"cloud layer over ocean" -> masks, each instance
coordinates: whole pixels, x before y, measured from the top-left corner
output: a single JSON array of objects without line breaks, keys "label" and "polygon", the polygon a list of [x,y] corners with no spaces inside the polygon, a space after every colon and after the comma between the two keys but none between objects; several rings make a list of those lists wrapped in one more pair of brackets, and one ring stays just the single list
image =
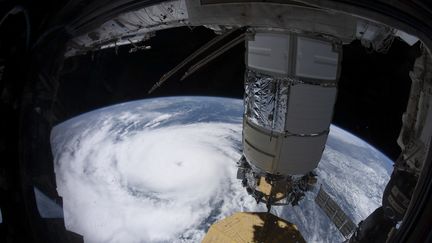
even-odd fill
[{"label": "cloud layer over ocean", "polygon": [[[136,101],[105,108],[81,115],[56,126],[51,134],[58,194],[63,197],[64,218],[67,229],[83,235],[86,242],[200,242],[211,223],[239,211],[267,211],[263,205],[257,205],[254,199],[249,196],[236,178],[236,163],[241,155],[241,126],[242,100],[202,97],[176,97]],[[338,128],[332,126],[325,152],[318,168],[319,184],[323,183],[334,197],[357,222],[375,209],[380,204],[380,196],[387,180],[391,162],[381,153],[359,139]],[[298,225],[306,240],[330,242],[343,240],[337,230],[313,202],[315,192],[309,192],[298,207],[274,208],[273,212]],[[323,237],[322,232],[328,232]]]}]

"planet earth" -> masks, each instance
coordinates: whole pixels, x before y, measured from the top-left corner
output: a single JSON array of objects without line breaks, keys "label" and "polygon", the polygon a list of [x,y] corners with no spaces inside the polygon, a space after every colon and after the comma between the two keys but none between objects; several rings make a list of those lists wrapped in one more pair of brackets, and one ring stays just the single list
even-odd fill
[{"label": "planet earth", "polygon": [[[200,242],[211,224],[236,212],[261,212],[266,210],[264,205],[256,203],[236,178],[236,163],[242,155],[242,124],[243,100],[212,97],[166,97],[133,101],[103,108],[80,115],[55,126],[51,133],[51,144],[53,152],[58,193],[63,199],[63,214],[66,228],[83,236],[86,242]],[[342,129],[332,125],[324,153],[317,169],[318,183],[297,206],[281,206],[271,208],[273,213],[297,225],[305,240],[309,242],[340,242],[345,239],[313,200],[321,185],[341,207],[355,223],[359,223],[381,204],[382,193],[389,178],[393,162],[379,151],[359,138]]]}]

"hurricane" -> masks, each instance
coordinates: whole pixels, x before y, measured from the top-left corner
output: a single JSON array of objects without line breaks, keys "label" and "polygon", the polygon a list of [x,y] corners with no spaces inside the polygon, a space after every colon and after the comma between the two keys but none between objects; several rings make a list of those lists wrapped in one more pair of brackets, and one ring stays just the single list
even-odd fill
[{"label": "hurricane", "polygon": [[[133,101],[89,112],[73,118],[55,126],[51,133],[51,140],[58,193],[63,199],[64,220],[67,229],[84,236],[85,242],[200,242],[212,223],[238,211],[257,212],[266,211],[265,206],[255,202],[236,178],[236,163],[242,155],[242,120],[243,106],[241,100],[210,97],[174,97]],[[296,224],[308,242],[330,242],[344,240],[319,207],[314,204],[314,197],[319,186],[324,186],[357,223],[380,205],[382,192],[388,180],[391,169],[391,161],[376,149],[360,139],[339,128],[332,126],[322,159],[317,169],[318,181],[316,188],[308,193],[298,206],[273,207],[272,212]]]}]

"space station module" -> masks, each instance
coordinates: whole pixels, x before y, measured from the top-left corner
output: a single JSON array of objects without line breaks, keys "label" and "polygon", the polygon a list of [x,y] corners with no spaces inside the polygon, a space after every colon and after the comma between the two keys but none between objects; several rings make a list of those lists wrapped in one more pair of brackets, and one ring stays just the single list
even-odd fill
[{"label": "space station module", "polygon": [[246,188],[257,200],[265,203],[269,206],[281,204],[296,204],[308,187],[316,181],[312,172],[318,165],[323,153],[328,136],[337,94],[337,84],[339,78],[342,48],[342,44],[334,39],[318,36],[288,32],[252,29],[246,42],[246,62],[243,128],[243,156],[239,162],[238,178],[243,180],[243,184]]}]

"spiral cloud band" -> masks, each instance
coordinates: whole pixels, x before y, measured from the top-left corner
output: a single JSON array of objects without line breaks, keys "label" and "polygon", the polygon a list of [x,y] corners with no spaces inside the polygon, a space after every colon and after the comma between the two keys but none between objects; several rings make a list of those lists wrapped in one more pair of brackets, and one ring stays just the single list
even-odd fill
[{"label": "spiral cloud band", "polygon": [[[212,223],[237,211],[267,211],[263,205],[257,205],[253,198],[249,196],[236,178],[236,163],[241,155],[241,144],[242,100],[204,97],[174,97],[135,101],[105,108],[81,115],[58,125],[52,130],[51,139],[58,194],[63,198],[63,211],[66,228],[83,236],[86,242],[199,242]],[[391,161],[375,149],[363,141],[332,125],[327,145],[317,171],[319,184],[323,185],[357,223],[379,206],[383,189],[388,180],[391,169]],[[337,230],[313,201],[317,190],[306,193],[305,199],[296,207],[273,207],[272,212],[296,224],[308,242],[334,242],[343,240]]]}]

